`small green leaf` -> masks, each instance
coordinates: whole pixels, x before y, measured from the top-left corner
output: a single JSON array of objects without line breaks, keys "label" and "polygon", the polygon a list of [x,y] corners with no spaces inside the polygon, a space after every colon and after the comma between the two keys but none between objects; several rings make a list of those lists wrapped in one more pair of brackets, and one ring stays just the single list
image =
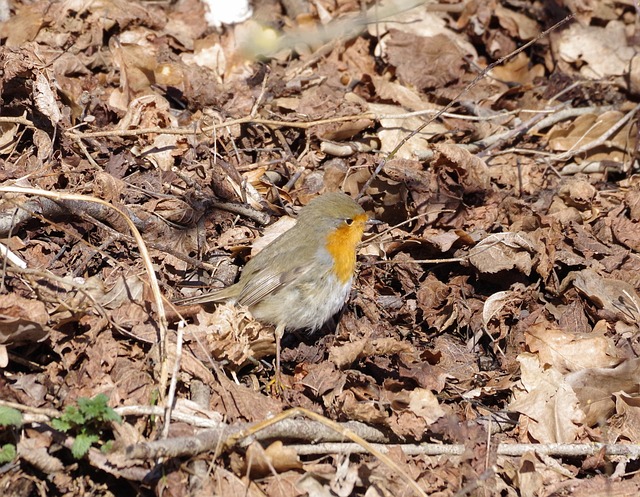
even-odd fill
[{"label": "small green leaf", "polygon": [[107,402],[108,398],[103,394],[99,394],[92,399],[83,398],[78,399],[78,405],[80,412],[82,412],[87,419],[99,419],[108,408]]},{"label": "small green leaf", "polygon": [[72,425],[81,425],[85,423],[86,419],[79,409],[74,406],[68,406],[65,411],[61,417],[61,419],[64,419]]},{"label": "small green leaf", "polygon": [[71,428],[71,424],[62,418],[56,418],[51,420],[51,426],[55,429],[59,431],[66,432],[70,430]]},{"label": "small green leaf", "polygon": [[78,435],[75,439],[71,449],[73,456],[77,459],[81,458],[88,452],[90,448],[93,443],[98,441],[99,437],[96,435]]},{"label": "small green leaf", "polygon": [[107,411],[103,416],[103,420],[106,422],[113,422],[122,423],[122,417],[113,409],[109,407]]},{"label": "small green leaf", "polygon": [[0,448],[0,465],[11,461],[15,459],[17,455],[16,446],[12,444],[6,444]]},{"label": "small green leaf", "polygon": [[10,407],[0,406],[0,425],[5,426],[10,426],[8,425],[17,426],[21,426],[23,421],[20,411]]},{"label": "small green leaf", "polygon": [[100,422],[105,422],[114,421],[121,422],[122,420],[120,416],[107,404],[108,400],[107,396],[103,394],[100,394],[93,398],[94,399],[80,398],[78,401],[79,410],[84,416],[88,420]]}]

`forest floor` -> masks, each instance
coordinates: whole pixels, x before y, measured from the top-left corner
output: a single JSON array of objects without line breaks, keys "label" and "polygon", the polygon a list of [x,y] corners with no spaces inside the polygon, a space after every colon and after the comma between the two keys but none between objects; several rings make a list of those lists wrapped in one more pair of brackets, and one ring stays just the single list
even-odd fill
[{"label": "forest floor", "polygon": [[[196,0],[157,2],[113,0],[51,2],[18,0],[0,12],[0,240],[3,260],[0,294],[0,493],[4,496],[236,495],[257,496],[577,496],[640,495],[640,181],[637,162],[640,71],[638,17],[632,0],[570,1],[397,1],[260,0],[249,19],[212,28],[206,5]],[[338,189],[356,198],[377,221],[358,249],[358,271],[348,303],[339,317],[316,334],[286,333],[283,343],[283,391],[273,391],[275,331],[231,305],[175,307],[174,300],[233,283],[253,251],[289,227],[299,209],[321,193]]]}]

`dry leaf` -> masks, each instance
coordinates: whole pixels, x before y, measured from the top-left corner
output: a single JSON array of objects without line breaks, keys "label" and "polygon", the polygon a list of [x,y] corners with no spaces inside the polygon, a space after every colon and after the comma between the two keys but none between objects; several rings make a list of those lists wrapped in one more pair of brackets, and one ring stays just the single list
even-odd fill
[{"label": "dry leaf", "polygon": [[534,246],[525,233],[507,233],[492,234],[488,236],[471,249],[469,253],[469,262],[481,272],[491,274],[506,270],[516,269],[526,275],[530,275],[532,267],[532,254],[534,250]]},{"label": "dry leaf", "polygon": [[529,421],[526,425],[531,440],[541,443],[571,443],[575,441],[581,426],[585,419],[585,413],[580,409],[578,398],[570,385],[564,378],[561,373],[553,369],[545,369],[535,354],[524,353],[519,355],[517,359],[521,367],[521,377],[520,384],[514,388],[514,397],[509,406],[510,410],[516,411],[528,417]]},{"label": "dry leaf", "polygon": [[620,361],[619,353],[612,339],[598,333],[574,333],[562,330],[549,323],[542,322],[529,327],[526,332],[525,338],[528,350],[537,354],[541,364],[550,366],[561,373],[573,372],[588,368],[605,368],[617,365]]},{"label": "dry leaf", "polygon": [[589,427],[603,422],[610,416],[614,409],[613,393],[624,392],[631,395],[640,393],[640,386],[637,380],[640,375],[640,359],[626,360],[614,368],[588,368],[567,375],[566,380],[575,392],[586,415],[585,422]]},{"label": "dry leaf", "polygon": [[[0,344],[6,346],[14,346],[26,343],[35,343],[44,339],[48,333],[47,323],[50,318],[43,303],[37,300],[32,300],[23,298],[15,294],[9,294],[7,295],[0,295]],[[6,366],[6,364],[0,366]]]}]

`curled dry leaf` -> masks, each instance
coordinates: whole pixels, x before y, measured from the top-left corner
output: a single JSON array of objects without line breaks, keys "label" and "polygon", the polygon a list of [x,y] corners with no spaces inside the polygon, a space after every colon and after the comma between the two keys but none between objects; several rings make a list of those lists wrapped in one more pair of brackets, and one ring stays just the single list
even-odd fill
[{"label": "curled dry leaf", "polygon": [[[47,311],[44,304],[38,300],[26,299],[15,294],[10,294],[6,295],[0,295],[0,345],[6,347],[14,346],[27,343],[35,343],[44,339],[48,333],[47,323],[49,318]],[[0,367],[7,367],[7,362],[0,363]]]},{"label": "curled dry leaf", "polygon": [[124,44],[115,38],[110,45],[114,63],[120,71],[120,89],[112,91],[109,103],[113,108],[122,111],[127,111],[129,105],[134,98],[149,91],[155,69],[158,64],[154,47],[147,42],[140,39],[135,40],[135,44]]},{"label": "curled dry leaf", "polygon": [[515,295],[510,291],[501,291],[493,294],[484,302],[482,317],[483,319],[483,325],[487,327],[492,318],[499,314],[503,308],[511,302]]},{"label": "curled dry leaf", "polygon": [[[629,219],[626,215],[626,206],[621,206],[620,208],[610,214],[612,231],[616,239],[623,245],[636,252],[640,252],[640,232],[638,220]],[[634,216],[636,215],[632,209],[629,215]],[[636,190],[634,194],[640,198],[640,196]]]},{"label": "curled dry leaf", "polygon": [[172,116],[169,104],[166,100],[158,95],[143,95],[130,101],[126,107],[126,113],[119,122],[117,128],[123,130],[139,127],[145,128],[158,127],[177,127],[178,124],[176,118]]},{"label": "curled dry leaf", "polygon": [[515,386],[513,400],[509,406],[510,410],[516,411],[530,418],[526,426],[531,439],[541,443],[570,443],[575,441],[581,426],[585,419],[585,414],[579,406],[579,400],[569,383],[563,378],[562,374],[553,368],[547,369],[541,364],[536,355],[528,353],[519,354],[517,359],[521,367],[521,378],[519,384]]},{"label": "curled dry leaf", "polygon": [[541,78],[544,74],[544,67],[539,64],[532,66],[531,61],[525,52],[521,52],[515,57],[504,64],[495,68],[491,72],[492,76],[504,81],[514,82],[522,84],[532,84],[536,78]]},{"label": "curled dry leaf", "polygon": [[605,314],[604,318],[615,320],[621,320],[628,324],[637,326],[640,321],[640,297],[633,286],[628,282],[610,278],[604,278],[590,268],[581,271],[569,273],[561,285],[561,291],[565,291],[570,283],[583,294]]},{"label": "curled dry leaf", "polygon": [[605,27],[593,26],[585,26],[578,23],[571,24],[568,28],[560,32],[557,41],[557,53],[562,60],[577,66],[582,76],[591,79],[600,79],[615,76],[621,76],[627,73],[630,61],[636,52],[633,47],[628,46],[627,37],[625,33],[625,24],[621,21],[616,20],[608,22]]},{"label": "curled dry leaf", "polygon": [[446,144],[438,144],[434,146],[435,152],[434,158],[432,162],[432,166],[439,177],[444,186],[454,191],[461,189],[464,194],[468,194],[488,192],[491,187],[491,179],[488,167],[484,161],[471,153],[467,150],[456,145]]},{"label": "curled dry leaf", "polygon": [[360,421],[365,423],[380,424],[385,424],[388,419],[388,414],[381,407],[379,402],[374,400],[362,400],[356,396],[354,392],[350,390],[344,390],[338,399],[342,401],[340,407],[341,414],[347,418],[345,419]]},{"label": "curled dry leaf", "polygon": [[637,395],[635,396],[628,395],[624,392],[614,393],[616,414],[611,421],[611,431],[614,439],[623,438],[628,440],[632,443],[636,444],[640,442],[640,399]]},{"label": "curled dry leaf", "polygon": [[543,488],[548,488],[560,482],[569,475],[563,474],[562,468],[549,464],[544,455],[531,451],[523,455],[518,464],[517,475],[519,484],[518,489],[523,496],[533,496],[538,495],[538,491]]},{"label": "curled dry leaf", "polygon": [[49,119],[54,126],[60,122],[62,116],[56,100],[55,95],[47,78],[40,71],[36,75],[36,79],[34,87],[34,102],[39,111]]},{"label": "curled dry leaf", "polygon": [[34,144],[37,148],[37,156],[39,160],[44,162],[50,158],[53,152],[53,144],[51,139],[48,134],[44,131],[40,129],[35,129],[33,139]]},{"label": "curled dry leaf", "polygon": [[403,84],[425,90],[443,87],[463,77],[465,64],[464,53],[442,33],[432,37],[422,37],[391,28],[387,42],[386,56],[390,64],[395,65],[397,75]]},{"label": "curled dry leaf", "polygon": [[566,380],[575,393],[585,414],[585,424],[592,426],[605,421],[615,409],[613,394],[617,392],[624,392],[629,395],[639,395],[640,387],[637,380],[640,376],[640,358],[625,361],[613,368],[604,368],[593,367],[574,372],[566,375]]},{"label": "curled dry leaf", "polygon": [[573,372],[588,368],[607,368],[617,365],[620,361],[619,353],[613,340],[600,333],[575,333],[562,330],[547,322],[540,322],[526,330],[525,339],[528,350],[538,354],[538,359],[543,366],[550,366],[561,373]]},{"label": "curled dry leaf", "polygon": [[239,468],[238,474],[246,475],[248,471],[252,477],[257,478],[263,477],[270,474],[274,471],[280,473],[291,470],[302,469],[302,463],[299,459],[295,450],[284,446],[282,441],[276,441],[265,448],[258,442],[253,442],[248,448],[244,460],[244,465]]},{"label": "curled dry leaf", "polygon": [[[407,116],[406,110],[402,106],[377,103],[368,103],[368,110],[379,116],[383,116],[378,119],[382,128],[378,130],[377,135],[380,141],[380,150],[384,153],[390,153],[403,138],[423,124],[423,120],[417,116]],[[435,135],[448,132],[446,128],[441,122],[433,121],[409,140],[396,154],[396,158],[409,159],[414,159],[419,152],[426,150],[430,147],[430,141]]]},{"label": "curled dry leaf", "polygon": [[625,205],[629,210],[629,217],[631,221],[636,222],[640,221],[640,194],[639,196],[637,188],[632,188],[627,191],[625,195]]},{"label": "curled dry leaf", "polygon": [[458,318],[457,293],[452,291],[453,285],[442,282],[433,274],[428,274],[425,280],[420,283],[420,286],[416,294],[418,306],[422,310],[424,321],[432,328],[439,330],[444,330],[448,328],[456,322]]},{"label": "curled dry leaf", "polygon": [[379,339],[362,339],[335,347],[331,348],[329,355],[330,360],[336,364],[339,368],[345,367],[360,359],[372,356],[398,354],[406,357],[410,363],[412,358],[417,357],[417,352],[413,346],[409,343],[400,341],[394,338],[381,338]]},{"label": "curled dry leaf", "polygon": [[511,36],[516,36],[521,39],[526,41],[536,37],[541,32],[540,27],[536,21],[523,14],[507,8],[499,4],[495,7],[495,14],[501,26],[508,31]]},{"label": "curled dry leaf", "polygon": [[[275,350],[274,332],[270,329],[262,326],[254,320],[248,310],[231,304],[219,304],[212,314],[203,310],[197,315],[197,324],[187,325],[184,330],[185,340],[192,341],[203,344],[206,352],[202,360],[207,360],[206,354],[210,355],[217,360],[226,360],[236,368],[242,367],[248,363],[273,354]],[[202,352],[198,346],[195,350],[197,356],[202,356]]]},{"label": "curled dry leaf", "polygon": [[558,194],[565,204],[571,207],[574,207],[582,211],[591,209],[594,198],[596,195],[596,188],[584,179],[572,179],[560,187]]},{"label": "curled dry leaf", "polygon": [[427,425],[430,425],[446,414],[442,407],[440,405],[436,396],[430,390],[418,388],[409,393],[409,402],[407,408],[416,415],[424,419]]},{"label": "curled dry leaf", "polygon": [[48,449],[53,441],[47,436],[40,435],[33,438],[22,438],[17,446],[20,457],[48,475],[53,475],[64,470],[64,466],[60,459],[49,454]]}]

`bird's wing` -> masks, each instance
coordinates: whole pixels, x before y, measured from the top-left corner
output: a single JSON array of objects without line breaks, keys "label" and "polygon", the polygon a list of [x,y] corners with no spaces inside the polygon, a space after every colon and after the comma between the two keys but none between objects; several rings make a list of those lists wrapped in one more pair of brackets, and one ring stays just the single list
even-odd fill
[{"label": "bird's wing", "polygon": [[280,273],[276,273],[268,268],[258,273],[253,274],[249,281],[242,289],[238,297],[237,301],[240,305],[244,305],[250,307],[258,303],[268,296],[274,293],[284,286],[297,279],[310,270],[306,267],[302,266],[297,266]]}]

